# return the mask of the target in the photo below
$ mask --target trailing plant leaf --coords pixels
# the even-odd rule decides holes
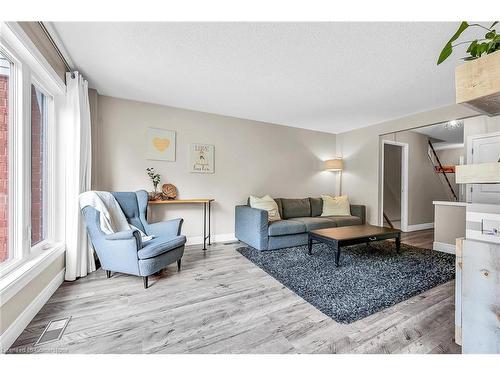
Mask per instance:
[[[462,33],[469,27],[469,25],[466,21],[462,21],[462,22],[456,32],[449,41],[450,44],[459,38]]]
[[[444,61],[451,55],[452,51],[452,47],[451,43],[448,43],[443,49],[438,59],[437,65],[441,64]]]
[[[485,34],[485,38],[487,39],[491,39],[495,37],[496,34],[495,30],[493,30]]]
[[[477,40],[474,40],[469,46],[467,50],[465,51],[471,54],[471,56],[475,56],[476,51],[477,47]]]
[[[487,28],[479,24],[470,24],[465,21],[462,21],[458,29],[445,46],[438,57],[437,65],[441,64],[444,61],[451,55],[453,48],[461,44],[467,43],[469,42],[461,42],[453,45],[453,42],[457,40],[468,27],[477,27],[488,30],[483,39],[479,39],[472,40],[466,51],[469,55],[462,59],[467,60],[472,60],[480,57],[484,54],[489,54],[494,52],[500,50],[500,35],[496,33],[496,29],[491,29],[499,22],[497,21],[493,22],[491,26]]]
[[[459,38],[463,31],[467,29],[469,25],[466,21],[462,21],[458,29],[445,46],[442,51],[438,59],[437,65],[441,64],[444,60],[451,55],[452,51],[452,43]]]

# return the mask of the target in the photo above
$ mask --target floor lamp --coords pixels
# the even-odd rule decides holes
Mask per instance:
[[[342,159],[329,159],[331,160],[326,160],[324,163],[324,170],[329,171],[335,172],[339,172],[339,192],[338,196],[342,194],[342,177],[343,163]]]

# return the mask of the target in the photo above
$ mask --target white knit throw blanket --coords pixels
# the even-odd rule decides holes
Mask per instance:
[[[103,191],[87,191],[79,195],[79,199],[80,209],[86,206],[90,206],[97,210],[100,214],[100,226],[102,231],[106,234],[110,234],[122,231],[133,230],[139,230],[143,242],[151,240],[154,236],[148,236],[143,232],[129,223],[126,218],[122,210],[114,196],[111,193]]]

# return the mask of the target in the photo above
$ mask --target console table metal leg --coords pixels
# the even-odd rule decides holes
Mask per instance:
[[[205,203],[203,203],[203,250],[206,250],[206,238],[207,240],[206,231],[207,211],[207,204]]]
[[[211,202],[208,202],[208,245],[211,245]]]

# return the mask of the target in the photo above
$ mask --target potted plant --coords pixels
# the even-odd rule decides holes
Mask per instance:
[[[157,193],[157,188],[161,178],[161,175],[154,170],[154,168],[147,168],[146,171],[149,177],[152,182],[154,189],[154,191],[149,194],[150,196],[149,200],[156,200],[161,193]]]
[[[500,34],[497,34],[494,28],[499,21],[494,22],[488,27],[475,23],[470,23],[463,21],[456,32],[446,44],[439,56],[437,63],[439,65],[451,55],[453,48],[464,44],[468,44],[467,51],[468,55],[462,59],[468,62],[457,67],[455,72],[456,100],[456,104],[465,104],[484,114],[493,115],[500,114]],[[471,27],[481,31],[483,37],[476,39],[454,43],[459,39],[463,32]]]

